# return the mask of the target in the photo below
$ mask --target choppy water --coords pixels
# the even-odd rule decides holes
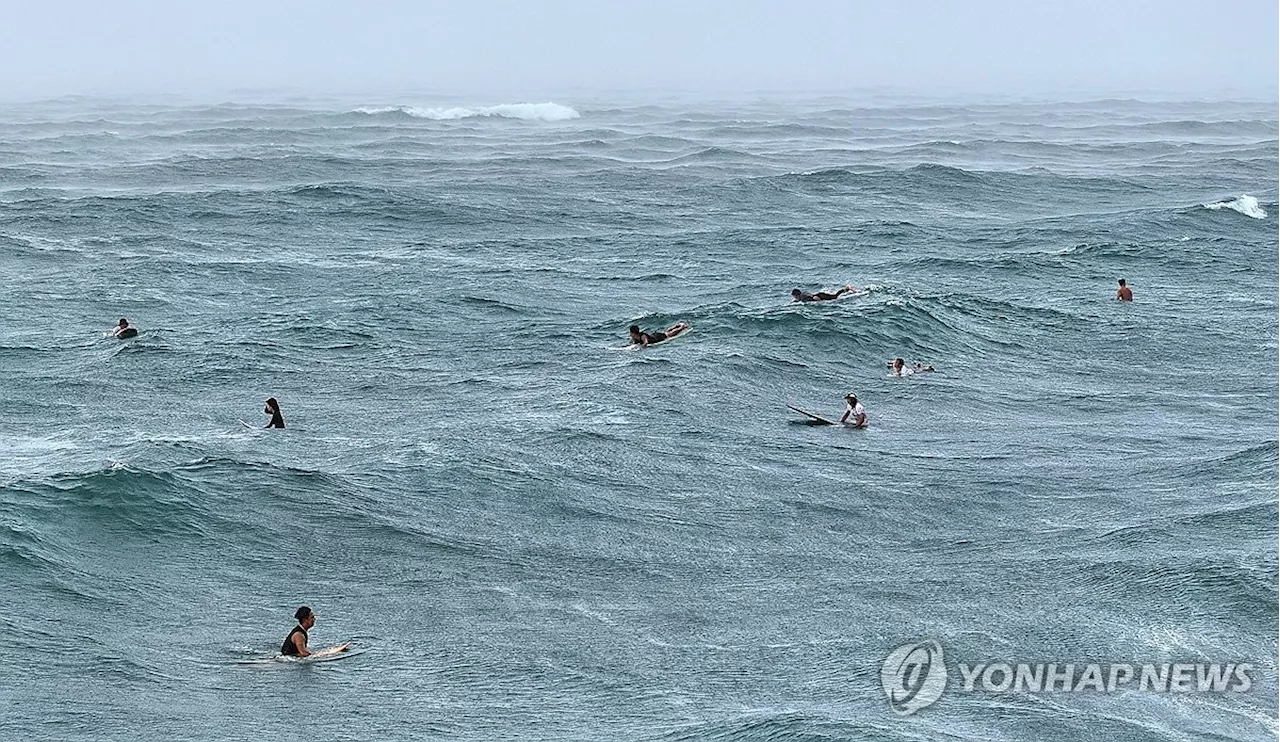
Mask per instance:
[[[4,590],[0,602],[0,738],[84,740],[363,739],[565,740],[1274,739],[1277,704],[1277,110],[1274,102],[898,103],[887,99],[723,104],[691,102],[500,104],[297,100],[276,105],[128,104],[73,98],[0,110],[0,553]],[[1252,661],[1256,688],[1246,694],[948,694],[910,719],[894,715],[880,687],[880,662],[893,647],[922,636],[939,640],[952,657],[1067,662]],[[276,651],[300,602],[317,609],[314,646],[353,637],[366,653],[327,665],[243,664]],[[854,431],[796,425],[786,402],[834,415],[850,389],[867,405],[872,427]],[[690,321],[688,337],[640,353],[619,352],[627,325],[662,326]],[[854,283],[872,292],[826,305],[787,305],[787,292]],[[887,378],[884,361],[896,355],[937,365],[931,376]],[[261,405],[279,397],[289,429],[262,432]],[[143,329],[128,343],[102,337],[121,315]],[[1112,301],[1117,277],[1134,286],[1132,306]]]

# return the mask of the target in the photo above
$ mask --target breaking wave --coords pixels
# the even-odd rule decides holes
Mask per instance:
[[[1225,201],[1204,204],[1205,208],[1213,210],[1229,209],[1256,219],[1265,219],[1267,215],[1265,210],[1261,208],[1257,199],[1245,193],[1238,198]]]
[[[437,107],[429,108],[406,106],[380,107],[365,107],[354,109],[359,113],[374,115],[397,113],[417,118],[433,120],[453,120],[489,117],[507,118],[536,121],[562,121],[580,118],[579,112],[570,107],[550,102],[544,103],[525,103],[503,104],[485,107]]]

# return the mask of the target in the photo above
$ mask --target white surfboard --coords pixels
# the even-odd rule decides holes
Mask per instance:
[[[788,408],[809,418],[808,423],[814,425],[838,425],[839,423],[801,409],[787,403]]]

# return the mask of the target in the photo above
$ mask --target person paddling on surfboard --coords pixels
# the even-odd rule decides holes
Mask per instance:
[[[138,332],[136,328],[130,327],[126,318],[121,318],[118,324],[111,333],[113,337],[120,339],[127,339],[137,336]]]
[[[845,396],[846,406],[846,410],[840,419],[840,424],[850,424],[854,427],[859,428],[863,428],[867,426],[867,417],[864,406],[858,400],[855,393],[850,393]],[[847,422],[851,416],[853,418],[851,423]]]
[[[903,376],[922,373],[931,372],[935,370],[932,365],[925,365],[916,360],[913,367],[907,368],[904,358],[896,358],[888,364],[890,368],[890,374],[894,376]]]
[[[308,648],[308,630],[315,625],[315,613],[307,606],[300,606],[295,613],[295,619],[299,622],[288,634],[281,647],[281,654],[285,656],[307,657],[313,654]],[[350,642],[334,647],[333,651],[338,652],[348,651]],[[326,655],[331,650],[325,650]]]
[[[274,397],[266,400],[265,406],[263,410],[264,414],[270,415],[271,419],[265,428],[277,428],[281,429],[285,428],[285,425],[278,402]]]
[[[793,302],[797,302],[808,303],[812,302],[833,300],[838,298],[845,293],[857,291],[856,287],[849,285],[845,285],[833,293],[822,291],[812,294],[807,293],[798,288],[793,289],[790,293]]]
[[[683,322],[679,322],[665,330],[651,333],[642,331],[637,325],[629,326],[628,331],[632,345],[647,346],[666,341],[687,330],[689,326]]]

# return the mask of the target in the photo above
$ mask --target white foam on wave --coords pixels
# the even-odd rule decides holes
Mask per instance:
[[[1238,198],[1226,201],[1204,204],[1206,208],[1214,210],[1229,209],[1256,219],[1265,219],[1267,214],[1260,206],[1256,198],[1245,194]]]
[[[562,121],[580,118],[580,114],[574,108],[550,102],[543,103],[518,103],[481,107],[426,108],[406,106],[356,108],[356,112],[373,115],[397,112],[419,118],[434,120],[454,120],[478,117],[495,117],[537,121]]]

